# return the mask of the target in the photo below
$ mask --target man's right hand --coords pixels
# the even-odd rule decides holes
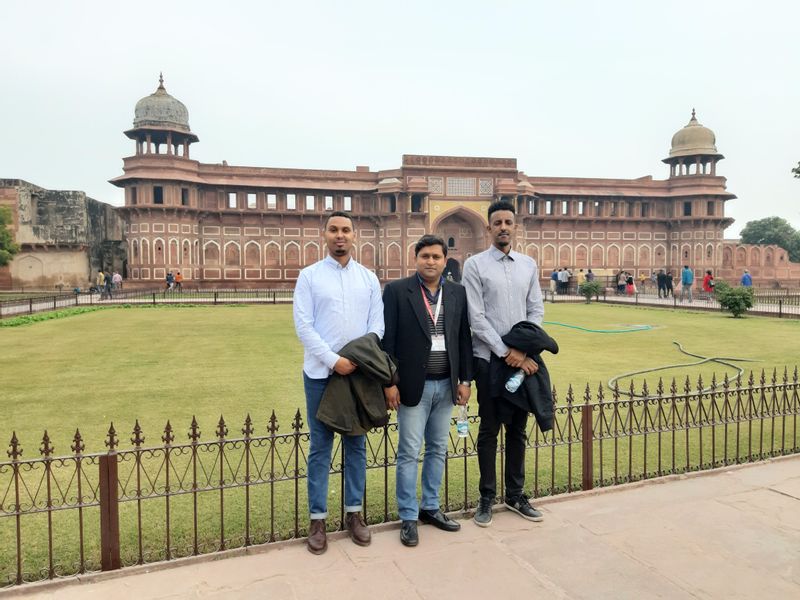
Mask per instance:
[[[508,353],[505,357],[505,363],[514,368],[522,368],[524,362],[526,358],[526,354],[519,350],[511,348]]]
[[[524,371],[527,377],[534,374],[538,371],[538,364],[534,359],[530,357],[526,357],[521,367]]]
[[[386,405],[388,410],[396,410],[400,404],[400,398],[398,386],[394,385],[383,389],[386,401]]]
[[[334,370],[337,374],[345,376],[350,374],[356,370],[358,366],[348,359],[341,356],[337,361],[334,366]]]

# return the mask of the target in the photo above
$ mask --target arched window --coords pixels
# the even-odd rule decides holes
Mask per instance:
[[[455,241],[453,237],[449,237],[448,240],[448,248],[455,248]]]

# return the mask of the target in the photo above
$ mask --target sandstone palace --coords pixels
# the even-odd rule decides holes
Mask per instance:
[[[132,142],[133,154],[123,159],[123,173],[110,181],[124,190],[124,206],[115,210],[121,219],[122,247],[128,253],[124,269],[127,283],[149,288],[163,281],[168,270],[181,271],[186,285],[209,287],[291,287],[301,268],[320,259],[325,251],[320,238],[327,214],[334,209],[352,212],[357,230],[356,258],[385,281],[413,273],[413,243],[427,231],[440,235],[449,246],[449,269],[457,278],[464,259],[488,246],[485,211],[492,201],[503,198],[516,204],[518,216],[517,250],[536,258],[545,278],[554,267],[626,270],[638,276],[662,268],[677,271],[683,263],[735,281],[746,266],[761,285],[800,278],[800,265],[789,263],[787,252],[777,246],[747,246],[723,239],[723,231],[734,221],[725,216],[725,203],[733,198],[717,168],[724,157],[717,150],[714,132],[700,124],[695,115],[673,136],[665,167],[669,177],[660,181],[649,176],[633,179],[564,178],[526,175],[512,158],[404,155],[398,168],[376,172],[363,165],[352,171],[253,167],[201,163],[191,158],[191,150],[198,137],[190,128],[186,105],[167,93],[162,78],[155,92],[136,103],[133,127],[124,133]],[[24,182],[5,180],[5,191],[0,185],[0,199],[17,208],[17,231],[26,229],[19,216],[47,219],[18,198],[34,198],[47,192]],[[105,239],[105,252],[89,252],[85,276],[116,255]],[[46,247],[49,241],[17,239],[24,245],[16,264]],[[52,283],[39,268],[44,284]]]

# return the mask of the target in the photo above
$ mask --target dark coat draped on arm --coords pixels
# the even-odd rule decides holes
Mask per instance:
[[[337,354],[350,360],[359,367],[353,372],[345,377],[334,372],[331,376],[321,400],[316,417],[332,431],[347,435],[361,435],[373,428],[385,425],[389,420],[382,386],[392,383],[395,377],[396,367],[387,353],[382,350],[378,336],[371,332],[346,344]]]
[[[541,431],[549,431],[553,425],[554,411],[552,389],[548,371],[540,354],[545,350],[557,355],[559,349],[557,343],[539,326],[529,321],[521,321],[513,326],[509,333],[501,337],[503,342],[509,347],[522,351],[535,361],[540,369],[533,375],[526,377],[516,392],[512,393],[505,389],[505,383],[518,369],[507,365],[502,358],[492,355],[490,362],[490,383],[491,397],[500,402],[499,413],[501,422],[510,423],[513,406],[533,414]]]

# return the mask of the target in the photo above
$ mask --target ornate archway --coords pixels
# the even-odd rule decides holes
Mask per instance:
[[[488,247],[489,243],[485,222],[477,214],[472,211],[460,207],[442,214],[433,224],[432,231],[444,240],[448,247],[448,264],[451,270],[457,263],[459,275],[465,260],[471,256],[484,250]]]

